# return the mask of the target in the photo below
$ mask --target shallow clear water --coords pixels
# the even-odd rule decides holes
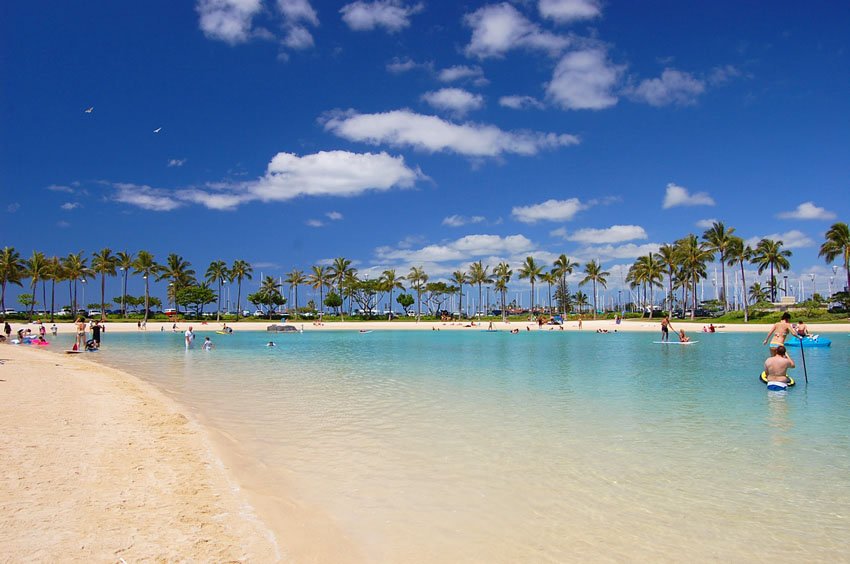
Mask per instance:
[[[274,498],[282,494],[325,513],[369,562],[490,562],[647,559],[847,561],[850,549],[850,336],[834,333],[832,348],[805,350],[809,384],[804,383],[799,350],[790,352],[798,363],[796,387],[786,394],[768,393],[757,379],[766,351],[760,334],[695,334],[693,346],[656,345],[657,334],[559,331],[494,333],[474,331],[329,332],[275,335],[276,349],[262,346],[271,338],[265,333],[214,334],[215,351],[184,350],[181,333],[107,334],[97,360],[136,373],[172,394],[207,424],[230,437],[240,454],[257,463],[244,478],[255,492]]]

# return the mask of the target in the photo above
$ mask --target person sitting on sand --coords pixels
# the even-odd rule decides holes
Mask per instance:
[[[690,339],[685,333],[684,329],[680,329],[678,335],[680,343],[681,342],[685,343],[690,341]]]
[[[764,339],[763,344],[767,344],[770,339],[770,347],[777,347],[781,345],[784,345],[787,335],[791,332],[792,328],[789,322],[791,317],[789,313],[787,312],[782,314],[780,321],[774,324],[768,334]]]
[[[710,323],[708,328],[708,332],[711,333],[715,333],[716,331],[716,330],[715,326],[711,323]]]
[[[786,349],[782,344],[774,348],[771,348],[771,355],[764,363],[764,370],[768,381],[774,381],[778,382],[789,383],[790,379],[787,375],[788,368],[795,368],[795,363],[788,355]]]

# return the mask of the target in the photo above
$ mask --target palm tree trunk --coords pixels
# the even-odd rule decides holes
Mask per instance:
[[[593,303],[594,307],[593,314],[593,319],[596,320],[597,304],[596,281],[594,279],[593,286]]]
[[[218,293],[216,322],[218,323],[220,321],[221,307],[220,308],[221,301],[221,297],[222,287],[221,278],[219,278],[218,281]]]
[[[744,319],[745,323],[748,322],[748,312],[747,293],[747,289],[745,281],[744,268],[744,262],[740,261],[742,276],[742,286],[743,286],[742,290],[744,311]]]
[[[54,324],[55,301],[55,278],[52,279],[51,296],[51,303],[50,322]]]
[[[723,310],[725,314],[728,310],[728,301],[726,297],[726,287],[725,266],[725,262],[721,254],[721,277],[722,281],[721,292],[721,298],[723,305]]]
[[[239,278],[238,281],[237,303],[236,318],[236,322],[238,322],[241,311],[240,300],[241,302],[241,278]]]
[[[105,320],[105,273],[101,273],[101,321]]]
[[[128,277],[129,267],[128,267],[124,272],[124,276],[122,288],[122,302],[121,306],[122,312],[122,318],[127,318],[126,307],[127,285],[127,281]]]
[[[149,314],[149,283],[148,274],[145,277],[145,304],[144,323],[146,324]]]
[[[35,295],[36,297],[37,283],[38,279],[34,279],[31,287],[32,297],[30,308],[29,317],[29,321],[32,322],[34,314],[34,306],[36,302]]]

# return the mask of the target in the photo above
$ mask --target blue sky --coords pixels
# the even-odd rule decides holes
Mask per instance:
[[[211,260],[248,259],[259,273],[278,275],[345,256],[364,274],[422,265],[434,280],[479,259],[492,266],[505,259],[516,266],[529,254],[547,265],[562,252],[579,261],[601,259],[615,289],[633,258],[690,232],[701,234],[710,220],[722,220],[744,238],[779,237],[792,252],[792,278],[815,273],[822,293],[832,272],[816,255],[824,232],[834,221],[848,221],[850,166],[850,9],[845,3],[638,2],[555,0],[495,2],[256,0],[202,0],[181,2],[5,3],[0,16],[0,236],[27,257],[34,249],[61,256],[81,250],[149,250],[160,260],[177,251],[202,272]],[[512,291],[527,287],[515,277]]]

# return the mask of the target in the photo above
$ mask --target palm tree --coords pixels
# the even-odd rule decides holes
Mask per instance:
[[[279,295],[280,297],[280,284],[273,276],[265,276],[260,285],[258,293],[267,297],[268,315],[269,320],[271,320],[274,303]]]
[[[77,282],[80,278],[85,282],[85,277],[93,275],[93,271],[87,266],[87,259],[83,258],[83,251],[76,253],[72,253],[62,259],[62,264],[66,279],[70,282],[69,287],[69,294],[71,298],[73,313],[75,317],[78,311],[77,296]]]
[[[493,282],[492,278],[489,275],[489,266],[484,266],[481,261],[470,263],[469,278],[470,285],[477,284],[479,292],[479,300],[478,304],[479,308],[479,312],[482,311],[483,306],[482,299],[482,284],[489,284]]]
[[[352,315],[354,303],[353,297],[356,290],[357,285],[360,281],[357,269],[350,268],[346,273],[342,281],[342,290],[348,298],[349,311],[349,315]]]
[[[610,275],[609,272],[602,270],[601,264],[594,260],[592,260],[585,264],[584,272],[586,275],[584,279],[578,284],[581,286],[588,282],[593,282],[593,318],[596,319],[596,313],[598,309],[597,304],[597,284],[602,286],[603,288],[607,288],[607,281],[606,277]]]
[[[343,290],[342,288],[344,279],[354,270],[351,266],[351,261],[343,257],[338,257],[333,260],[329,274],[331,278],[336,284],[338,293],[341,299],[343,296]],[[342,305],[338,309],[338,314],[342,316]]]
[[[101,320],[105,320],[106,316],[105,311],[105,278],[107,275],[112,276],[116,276],[117,261],[117,257],[113,255],[111,249],[104,248],[93,254],[92,263],[92,267],[95,273],[101,275]]]
[[[653,318],[654,300],[654,287],[660,287],[662,278],[662,265],[657,259],[655,254],[651,253],[645,256],[638,257],[635,262],[630,268],[625,281],[631,281],[644,288],[644,306],[646,306],[646,290],[649,289],[649,317]]]
[[[845,270],[847,281],[846,291],[850,291],[850,229],[846,223],[839,222],[832,225],[825,235],[825,242],[821,245],[818,256],[824,257],[827,263],[833,262],[839,256],[843,256]]]
[[[758,273],[762,274],[765,270],[770,269],[771,289],[771,301],[776,301],[776,290],[775,275],[787,270],[790,266],[788,259],[792,254],[790,250],[782,250],[783,242],[764,238],[759,242],[754,250],[752,259],[753,263],[758,265]]]
[[[548,302],[549,314],[551,315],[553,311],[552,304],[552,285],[558,283],[559,278],[554,268],[549,272],[543,272],[540,277],[541,281],[545,282],[547,283],[548,297]]]
[[[708,262],[712,257],[712,253],[705,243],[700,243],[695,234],[690,234],[684,238],[677,241],[677,250],[683,278],[691,282],[692,294],[692,307],[691,318],[694,318],[697,307],[697,287],[699,279],[706,277],[706,266]]]
[[[461,317],[464,317],[463,312],[462,302],[463,296],[463,289],[464,285],[469,283],[469,277],[465,271],[457,270],[451,274],[450,280],[456,284],[459,290],[458,295],[459,295],[458,308]]]
[[[54,323],[55,305],[55,288],[56,282],[64,279],[64,271],[60,259],[56,256],[52,256],[48,261],[48,268],[47,272],[48,276],[51,281],[51,296],[50,319],[50,323]]]
[[[495,289],[500,292],[501,302],[501,309],[503,322],[507,320],[506,303],[507,285],[513,273],[508,263],[504,262],[500,262],[494,269],[494,275],[496,276]]]
[[[207,283],[218,283],[216,322],[220,321],[222,285],[229,279],[230,275],[226,262],[222,260],[217,260],[210,263],[205,273],[205,279]]]
[[[314,290],[318,289],[320,292],[320,303],[319,308],[320,312],[323,311],[324,305],[324,288],[329,284],[331,279],[329,273],[329,269],[324,266],[318,266],[314,265],[312,268],[312,272],[308,275],[307,280],[308,285]]]
[[[575,292],[574,298],[575,302],[580,314],[583,313],[583,307],[588,305],[587,295],[580,291]]]
[[[150,293],[149,288],[150,278],[159,270],[159,266],[154,260],[154,256],[148,251],[142,250],[138,252],[136,257],[132,264],[135,274],[142,274],[145,284],[144,322],[148,321],[150,302]]]
[[[241,310],[241,287],[243,279],[252,280],[253,268],[249,263],[243,260],[235,260],[230,270],[230,281],[237,281],[238,289],[237,293],[236,316],[236,321],[238,321]]]
[[[751,300],[755,303],[766,301],[769,297],[768,292],[763,288],[759,282],[755,282],[749,289],[749,296]]]
[[[726,228],[723,222],[715,221],[710,229],[704,231],[703,238],[707,244],[707,250],[719,254],[719,261],[721,265],[721,278],[720,299],[723,305],[724,312],[728,311],[728,304],[726,288],[725,266],[729,258],[728,253],[735,228]]]
[[[33,299],[30,305],[29,320],[32,321],[34,313],[34,307],[36,303],[36,292],[38,283],[45,281],[48,277],[48,262],[44,254],[38,251],[33,251],[31,258],[25,261],[25,276],[30,278],[31,291]],[[43,286],[43,298],[42,307],[46,301],[46,290]]]
[[[567,275],[571,274],[581,265],[577,262],[572,261],[564,254],[562,254],[554,261],[552,273],[558,277],[559,289],[563,297],[568,295],[566,279]],[[563,300],[563,315],[567,316],[567,300]]]
[[[678,266],[678,261],[677,250],[675,246],[666,243],[661,245],[656,255],[655,259],[661,266],[662,270],[664,270],[668,277],[668,302],[667,311],[668,315],[672,315],[673,301],[673,282]]]
[[[166,263],[159,266],[158,272],[157,281],[166,280],[170,280],[167,295],[168,299],[174,301],[175,309],[179,315],[179,305],[176,300],[177,295],[180,290],[189,286],[195,282],[195,272],[191,267],[191,263],[175,253],[170,253],[166,260]]]
[[[303,271],[294,268],[290,273],[288,273],[285,282],[290,285],[290,289],[294,292],[294,307],[295,317],[298,318],[298,286],[307,282]]]
[[[540,276],[543,269],[542,265],[538,265],[531,256],[528,256],[520,268],[518,274],[520,279],[528,279],[531,285],[531,307],[530,311],[532,318],[534,314],[534,289],[535,283]]]
[[[742,280],[742,288],[746,289],[745,272],[744,265],[751,260],[753,253],[752,247],[746,245],[743,239],[737,236],[732,236],[728,247],[727,256],[727,265],[732,266],[737,263],[740,265]],[[744,323],[748,322],[748,314],[747,291],[742,291],[744,318]]]
[[[423,267],[419,266],[420,267],[411,267],[410,271],[406,278],[409,282],[412,288],[416,290],[417,296],[417,323],[421,318],[421,296],[424,286],[427,282],[428,276],[424,271]]]
[[[383,271],[380,280],[383,291],[389,291],[389,308],[392,313],[393,306],[393,296],[394,290],[399,289],[403,291],[404,287],[401,281],[405,279],[404,275],[399,277],[394,269],[390,269]],[[393,316],[391,312],[388,319],[392,320]]]
[[[1,307],[4,320],[6,308],[5,301],[5,296],[7,285],[11,283],[16,285],[21,286],[21,280],[24,276],[24,264],[18,252],[12,247],[6,246],[0,252],[0,289],[0,309]]]
[[[122,273],[124,273],[123,279],[122,290],[121,309],[122,317],[126,318],[126,307],[127,281],[129,272],[133,265],[134,259],[133,255],[123,251],[116,253],[116,262],[117,266]]]

